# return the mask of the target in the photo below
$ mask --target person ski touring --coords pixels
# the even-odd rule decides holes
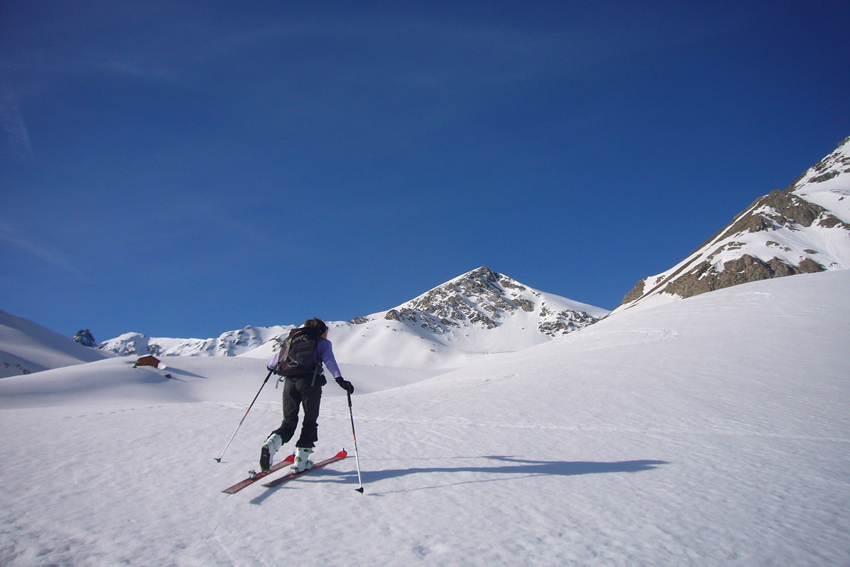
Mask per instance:
[[[323,364],[329,369],[338,385],[350,395],[355,391],[351,382],[344,380],[334,355],[331,342],[327,338],[328,328],[325,322],[317,318],[306,320],[303,326],[292,330],[281,346],[280,352],[275,354],[267,365],[268,370],[282,376],[283,386],[282,400],[283,420],[279,428],[271,432],[261,448],[260,467],[263,472],[270,470],[275,453],[293,437],[298,425],[299,409],[303,407],[304,415],[301,425],[301,434],[296,443],[296,451],[292,472],[299,472],[312,468],[313,464],[309,459],[318,438],[317,431],[322,389],[327,382],[323,372]]]

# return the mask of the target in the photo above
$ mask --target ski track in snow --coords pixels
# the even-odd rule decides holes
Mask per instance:
[[[359,495],[348,409],[343,392],[330,383],[320,419],[318,459],[346,447],[350,457],[272,490],[254,485],[231,497],[220,492],[255,467],[261,441],[280,422],[280,391],[268,384],[220,463],[214,462],[262,381],[262,362],[176,359],[169,367],[183,370],[179,382],[142,379],[119,361],[105,361],[18,378],[0,380],[0,487],[0,564],[11,567],[37,565],[279,565],[304,560],[316,565],[752,565],[839,566],[850,564],[850,389],[847,378],[850,314],[846,299],[850,272],[829,272],[749,284],[634,313],[625,312],[551,343],[436,376],[404,377],[404,370],[381,369],[382,385],[396,371],[401,387],[371,391],[367,366],[354,369],[351,379],[368,393],[352,397],[365,495]],[[92,385],[108,376],[128,382],[95,396]]]

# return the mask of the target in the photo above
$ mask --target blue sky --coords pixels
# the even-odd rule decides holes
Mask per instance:
[[[437,2],[30,2],[10,0],[0,6],[0,308],[67,335],[88,327],[99,341],[131,330],[155,336],[207,338],[248,325],[296,324],[313,315],[337,321],[388,309],[482,264],[541,290],[613,310],[638,280],[672,267],[762,194],[785,187],[850,134],[850,53],[846,48],[850,6],[845,0],[801,2]]]

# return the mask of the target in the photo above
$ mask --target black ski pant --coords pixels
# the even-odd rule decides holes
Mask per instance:
[[[298,425],[299,410],[303,405],[304,413],[299,440],[296,443],[296,447],[309,448],[314,447],[317,440],[318,421],[323,385],[327,382],[321,374],[314,379],[312,374],[304,377],[286,378],[283,382],[283,420],[281,426],[273,432],[279,434],[284,444],[290,441],[294,435]]]

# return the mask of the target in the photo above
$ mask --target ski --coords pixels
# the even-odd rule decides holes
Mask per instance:
[[[222,491],[223,493],[230,494],[235,494],[248,486],[270,474],[290,465],[294,462],[294,455],[290,454],[283,460],[271,466],[269,472],[261,472],[249,471],[249,477]]]
[[[293,472],[271,481],[262,485],[265,487],[274,487],[300,476],[330,464],[346,458],[347,454],[346,450],[342,450],[333,457],[327,459],[314,464],[314,466],[301,472]]]

